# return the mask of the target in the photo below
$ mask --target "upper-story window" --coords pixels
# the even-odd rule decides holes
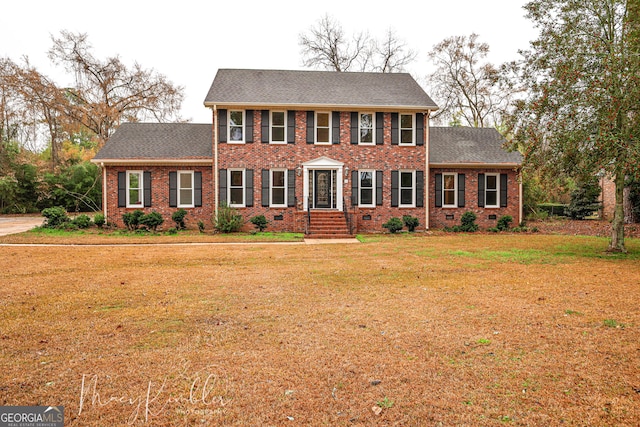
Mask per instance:
[[[415,144],[414,136],[415,134],[415,130],[414,126],[415,124],[414,114],[400,114],[400,145],[411,145]]]
[[[330,144],[331,142],[330,135],[331,137],[331,113],[327,112],[316,112],[315,123],[316,138],[315,142],[318,144]]]
[[[229,135],[228,142],[233,143],[240,143],[244,142],[244,129],[245,115],[244,111],[240,110],[230,110],[228,116],[228,123]]]
[[[127,193],[126,207],[143,207],[143,171],[127,171]]]
[[[442,191],[443,202],[442,205],[444,207],[457,207],[456,195],[457,193],[456,188],[457,178],[456,180],[457,174],[453,173],[446,173],[442,175],[442,184],[443,182]]]
[[[271,123],[270,130],[271,134],[270,141],[273,143],[281,143],[283,144],[287,142],[286,127],[286,112],[282,111],[271,111]]]
[[[359,113],[359,144],[374,144],[375,115],[372,113]]]

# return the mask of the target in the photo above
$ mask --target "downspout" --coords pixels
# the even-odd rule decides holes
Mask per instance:
[[[523,215],[523,186],[522,169],[520,169],[519,174],[519,204],[519,221],[518,225],[520,225],[523,221],[524,220]]]
[[[103,214],[104,216],[106,221],[108,221],[108,214],[107,209],[108,211],[107,198],[107,180],[106,169],[104,165],[104,161],[99,164],[102,169],[103,178],[102,189],[102,194]]]
[[[213,173],[214,191],[214,223],[218,217],[219,201],[219,188],[218,155],[218,139],[217,114],[217,106],[214,104],[212,109],[213,113],[213,121],[214,149],[214,169]]]
[[[430,173],[429,156],[430,126],[429,122],[430,114],[430,110],[427,110],[425,117],[425,137],[426,135],[425,148],[426,152],[425,157],[426,168],[425,169],[425,193],[425,231],[429,229],[429,225],[430,217],[429,212],[430,202],[429,198],[430,190]]]

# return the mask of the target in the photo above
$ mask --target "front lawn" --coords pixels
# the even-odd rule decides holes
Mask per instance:
[[[64,405],[66,426],[134,425],[485,425],[564,425],[633,426],[640,422],[640,267],[640,240],[628,238],[629,255],[608,256],[604,238],[539,235],[456,235],[374,236],[360,244],[306,245],[153,245],[40,247],[0,246],[0,405]]]

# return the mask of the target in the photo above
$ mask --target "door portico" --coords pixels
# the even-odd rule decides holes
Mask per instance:
[[[304,210],[313,209],[336,209],[343,212],[343,191],[344,163],[323,156],[302,164],[303,172],[303,178]]]

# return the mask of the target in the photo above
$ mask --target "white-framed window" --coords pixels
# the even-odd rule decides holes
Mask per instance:
[[[245,112],[242,110],[229,110],[228,115],[228,130],[229,134],[228,141],[230,143],[245,143],[244,134]]]
[[[457,207],[457,173],[443,173],[442,178],[442,206],[451,208],[452,207]]]
[[[490,208],[499,208],[499,190],[500,174],[485,174],[485,207]]]
[[[400,134],[400,145],[415,145],[415,118],[414,114],[399,114],[400,128],[399,130]]]
[[[315,130],[316,138],[315,142],[318,144],[331,144],[331,112],[315,112]]]
[[[411,170],[400,170],[399,173],[399,194],[400,198],[399,205],[401,207],[415,207],[415,171]]]
[[[230,207],[245,207],[245,169],[228,169],[228,203]]]
[[[270,180],[270,207],[287,207],[287,169],[272,169],[270,172],[271,175]]]
[[[358,206],[365,207],[375,207],[376,203],[376,171],[372,170],[361,170],[357,172],[359,176],[358,189],[359,192],[358,197]]]
[[[127,197],[126,202],[126,206],[130,208],[140,208],[144,207],[144,190],[143,179],[144,175],[143,171],[127,171],[126,178],[127,189],[126,190]]]
[[[359,143],[364,145],[375,144],[375,113],[359,113]]]
[[[286,130],[286,112],[282,111],[271,111],[270,141],[271,143],[278,144],[286,144],[287,140]]]
[[[177,207],[194,207],[194,171],[178,171],[177,174]]]

